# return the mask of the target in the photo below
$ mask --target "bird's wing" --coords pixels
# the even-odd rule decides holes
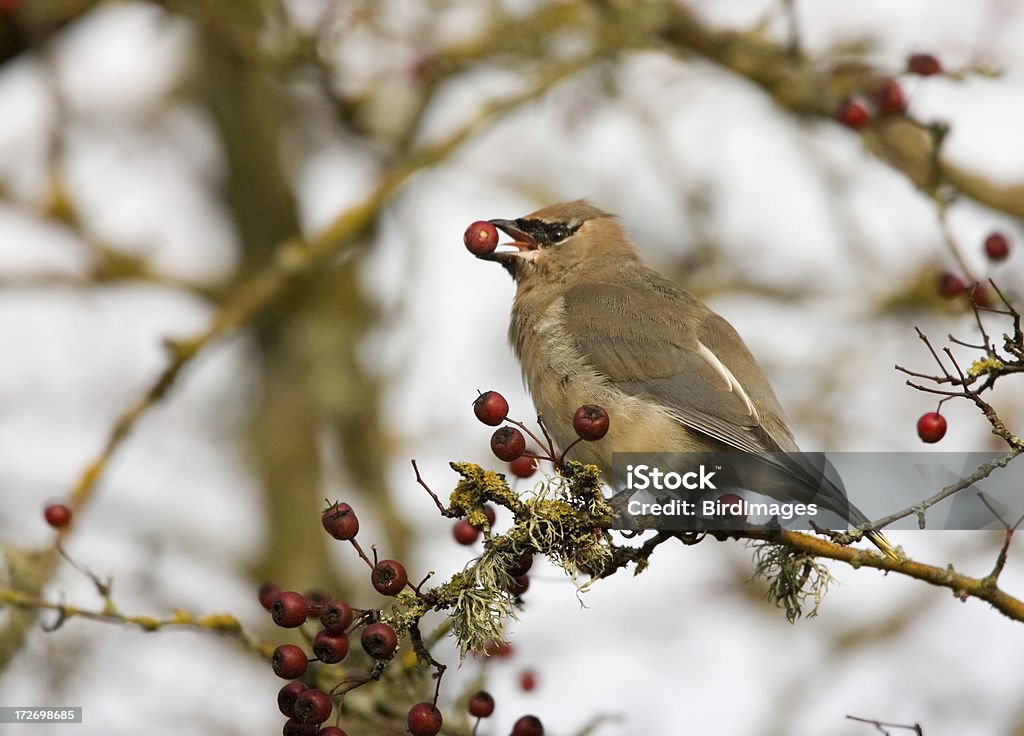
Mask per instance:
[[[797,450],[785,421],[783,412],[765,376],[733,327],[686,292],[651,272],[637,285],[590,283],[569,289],[564,296],[566,326],[586,360],[621,390],[634,395],[645,395],[670,408],[682,424],[737,449],[755,453]]]

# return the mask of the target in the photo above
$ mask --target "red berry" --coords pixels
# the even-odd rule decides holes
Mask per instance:
[[[422,702],[415,705],[407,712],[407,726],[413,736],[433,736],[440,731],[443,720],[441,712],[430,702]]]
[[[381,594],[392,596],[397,595],[405,586],[408,580],[406,570],[402,564],[394,560],[382,560],[375,565],[371,573],[371,582],[374,588]]]
[[[282,591],[280,587],[276,584],[267,582],[260,586],[258,593],[258,598],[260,603],[266,610],[270,610],[274,600]]]
[[[467,249],[476,256],[493,252],[498,244],[498,232],[496,227],[488,221],[474,221],[466,230],[464,234],[464,243]]]
[[[343,633],[351,623],[353,619],[353,613],[351,607],[346,602],[338,600],[331,600],[325,605],[320,617],[320,622],[324,629],[334,634]]]
[[[490,442],[491,450],[498,459],[509,462],[522,456],[526,448],[525,438],[518,429],[510,427],[501,427],[493,433]]]
[[[493,527],[496,521],[496,512],[493,506],[489,504],[485,504],[482,508],[483,513],[487,521],[488,526]],[[477,530],[482,530],[483,526],[476,526]]]
[[[480,538],[480,530],[470,524],[467,520],[463,519],[458,521],[453,527],[453,536],[458,543],[467,546],[474,544]]]
[[[987,284],[983,282],[977,282],[972,284],[969,290],[968,295],[972,302],[976,305],[982,307],[990,307],[992,303],[990,291]]]
[[[299,681],[293,681],[282,687],[278,694],[278,705],[282,714],[289,718],[294,718],[294,703],[298,695],[308,689],[307,685]]]
[[[853,98],[845,100],[838,113],[837,117],[840,122],[848,127],[855,129],[862,128],[870,122],[871,117],[867,105],[861,100],[857,98]]]
[[[330,717],[333,705],[330,696],[319,689],[309,688],[297,696],[294,707],[295,714],[294,719],[304,723],[322,723]]]
[[[300,626],[306,621],[308,604],[304,596],[294,591],[283,591],[273,600],[270,611],[275,624],[284,628],[294,628]]]
[[[529,589],[529,575],[523,575],[514,578],[512,583],[509,587],[508,592],[515,597],[520,597]]]
[[[544,730],[542,723],[537,717],[530,715],[526,715],[517,720],[512,729],[511,736],[543,736]]]
[[[323,629],[315,635],[312,644],[312,650],[315,657],[325,664],[335,664],[345,659],[349,650],[349,640],[347,635],[343,633],[333,633]]]
[[[883,82],[876,94],[876,99],[878,106],[882,113],[887,114],[895,114],[904,112],[906,107],[906,99],[903,91],[900,85],[894,80],[888,79]]]
[[[964,293],[966,289],[964,281],[958,275],[948,272],[944,272],[939,277],[937,285],[938,293],[944,298],[949,299]]]
[[[503,659],[511,657],[514,652],[512,644],[503,641],[489,640],[483,645],[482,652],[488,656],[496,656]]]
[[[507,401],[501,394],[494,391],[487,391],[480,394],[473,402],[473,410],[479,421],[490,426],[498,426],[506,419],[509,409]]]
[[[999,232],[993,232],[987,236],[984,242],[984,246],[985,252],[988,258],[994,261],[1002,261],[1008,257],[1010,250],[1010,244],[1006,236]]]
[[[729,520],[742,522],[746,520],[747,516],[742,510],[743,498],[737,494],[731,493],[726,493],[718,498],[718,502],[722,515],[728,518]],[[739,508],[729,508],[734,507],[739,504]]]
[[[467,706],[470,715],[479,718],[485,718],[493,714],[495,704],[494,698],[488,692],[480,690],[470,696]]]
[[[319,729],[316,736],[347,736],[347,733],[339,727],[335,726],[326,726]]]
[[[526,575],[531,568],[534,561],[533,554],[527,553],[521,557],[516,565],[509,568],[508,573],[514,578],[520,577]]]
[[[509,463],[510,472],[514,475],[521,478],[529,478],[536,472],[536,459],[529,456],[522,456]]]
[[[54,503],[46,506],[44,510],[44,517],[47,523],[53,528],[58,529],[65,527],[71,522],[72,516],[72,511],[67,505],[59,503]]]
[[[313,589],[303,594],[307,601],[307,618],[319,618],[323,611],[326,605],[331,599],[330,594],[322,589]]]
[[[390,657],[397,647],[398,638],[394,628],[387,624],[380,622],[369,624],[364,630],[361,639],[362,648],[373,658],[379,660],[384,660]]]
[[[291,644],[283,644],[276,648],[272,657],[272,668],[276,675],[284,679],[294,679],[301,676],[306,672],[308,665],[308,659],[306,653],[298,646]]]
[[[525,692],[531,692],[536,688],[537,682],[536,673],[532,670],[525,670],[519,674],[519,687]]]
[[[921,440],[926,443],[935,443],[941,440],[945,435],[947,428],[947,421],[942,415],[936,412],[930,412],[923,415],[918,419],[917,426],[917,432]]]
[[[282,732],[283,736],[316,736],[318,730],[316,724],[310,723],[304,723],[294,718],[289,718],[284,725]]]
[[[941,63],[934,55],[925,53],[915,53],[909,57],[907,65],[907,70],[912,73],[922,76],[929,76],[941,73],[942,69]]]
[[[359,520],[348,503],[335,503],[322,512],[322,524],[325,530],[333,537],[341,541],[346,541],[355,537],[359,530]]]
[[[584,405],[577,409],[573,418],[573,427],[578,436],[585,441],[595,441],[604,437],[608,431],[610,419],[606,410],[602,407],[595,405]]]

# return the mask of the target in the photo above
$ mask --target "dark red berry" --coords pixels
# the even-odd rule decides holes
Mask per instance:
[[[520,478],[529,478],[536,472],[536,459],[529,456],[522,456],[509,463],[509,469],[512,474]]]
[[[467,706],[470,715],[479,718],[485,718],[493,714],[495,704],[494,698],[488,692],[480,690],[470,696]]]
[[[409,709],[407,716],[407,726],[413,736],[433,736],[440,731],[443,720],[441,712],[430,702],[421,702]]]
[[[537,680],[536,673],[532,670],[524,670],[519,675],[519,687],[525,692],[531,692],[537,687]]]
[[[505,642],[501,642],[493,640],[488,640],[483,646],[483,653],[488,656],[496,656],[500,658],[510,658],[514,652],[512,644]]]
[[[513,581],[508,590],[511,595],[515,597],[520,597],[529,589],[529,575],[523,575],[514,578]]]
[[[490,445],[492,451],[498,459],[509,462],[522,456],[526,448],[525,438],[518,429],[511,427],[501,427],[492,434]]]
[[[876,99],[879,110],[885,114],[895,114],[904,112],[906,107],[906,99],[903,91],[900,85],[894,80],[888,79],[883,82],[876,93]]]
[[[306,672],[308,665],[308,659],[306,653],[298,646],[291,644],[278,645],[272,656],[272,667],[275,674],[284,679],[294,679],[301,676]]]
[[[380,594],[392,596],[397,595],[406,585],[408,578],[405,568],[402,564],[394,560],[382,560],[375,565],[371,573],[371,583]]]
[[[278,705],[282,714],[289,718],[294,718],[294,706],[297,696],[308,689],[307,685],[299,681],[293,681],[282,687],[278,694]]]
[[[277,584],[268,582],[261,585],[258,592],[258,598],[260,603],[266,610],[270,610],[274,600],[282,592],[281,588]]]
[[[511,736],[543,736],[544,732],[543,724],[537,717],[530,715],[526,715],[517,720],[512,729]]]
[[[322,630],[315,635],[312,644],[312,650],[315,657],[326,664],[334,664],[340,662],[346,657],[349,650],[349,640],[347,635],[343,633],[332,633],[326,630]]]
[[[458,543],[466,546],[474,544],[480,538],[480,530],[470,524],[467,520],[463,519],[456,522],[453,528],[453,537]]]
[[[398,639],[395,630],[389,625],[381,622],[377,622],[368,625],[364,630],[361,639],[362,648],[373,658],[379,660],[387,659],[393,654],[397,646]]]
[[[746,520],[747,514],[743,512],[743,498],[735,493],[726,493],[718,498],[719,509],[721,510],[721,514],[729,520],[742,522]]]
[[[871,117],[867,105],[861,100],[856,98],[846,99],[841,106],[836,118],[843,124],[850,128],[857,129],[862,128],[870,122]]]
[[[950,299],[964,293],[967,287],[964,282],[958,275],[948,272],[944,272],[939,277],[937,285],[938,293],[944,298]]]
[[[283,736],[316,736],[318,729],[317,724],[311,723],[304,723],[293,718],[289,718],[284,725],[282,732]]]
[[[999,232],[993,232],[987,236],[984,242],[984,249],[988,258],[994,261],[1001,261],[1007,258],[1010,252],[1010,244],[1006,236]]]
[[[306,621],[308,604],[304,596],[294,591],[283,591],[276,596],[271,605],[271,615],[275,624],[285,628],[294,628],[300,626]]]
[[[71,522],[72,516],[72,512],[69,506],[59,503],[53,503],[46,506],[44,510],[44,517],[47,523],[53,528],[58,529],[65,527]]]
[[[534,555],[527,553],[520,557],[518,563],[514,566],[509,568],[508,573],[514,578],[526,575],[532,567],[534,560]]]
[[[341,541],[346,541],[355,537],[359,530],[359,520],[348,503],[335,503],[322,512],[322,524],[325,530],[333,537]]]
[[[327,602],[331,600],[330,594],[322,589],[313,589],[303,594],[307,601],[307,618],[319,618],[323,611]]]
[[[309,688],[297,696],[294,707],[295,714],[294,718],[300,722],[317,724],[322,723],[329,718],[333,707],[330,696],[321,690]]]
[[[467,249],[475,255],[480,255],[493,252],[498,244],[498,232],[496,227],[488,221],[474,221],[466,230],[464,234],[464,243]]]
[[[926,53],[915,53],[908,58],[907,69],[910,73],[916,74],[922,76],[929,76],[941,73],[942,69],[941,63],[934,55]]]
[[[607,411],[600,406],[590,404],[579,407],[576,411],[573,418],[573,427],[578,436],[585,441],[594,441],[599,440],[605,436],[609,428],[610,421]]]
[[[930,412],[921,416],[917,422],[917,432],[921,440],[926,443],[935,443],[941,440],[945,435],[947,428],[947,421],[942,415],[936,412]]]
[[[326,726],[319,729],[316,736],[347,736],[347,733],[339,727],[335,726]]]
[[[487,391],[480,394],[473,402],[474,413],[480,422],[490,426],[500,425],[507,418],[509,406],[506,400],[501,394],[494,391]]]
[[[989,307],[992,305],[991,294],[987,284],[983,282],[977,282],[972,284],[968,292],[968,296],[975,305],[982,307]]]
[[[351,623],[353,619],[353,613],[351,608],[348,603],[340,600],[331,600],[326,603],[320,615],[320,622],[324,629],[334,634],[343,633]]]
[[[493,506],[489,504],[485,504],[482,508],[482,511],[487,521],[488,526],[493,527],[496,521],[496,512]],[[477,529],[483,529],[483,525],[476,526]]]

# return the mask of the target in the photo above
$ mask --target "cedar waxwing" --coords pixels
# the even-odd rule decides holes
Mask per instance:
[[[704,452],[738,450],[756,454],[785,453],[786,471],[825,496],[825,505],[856,525],[869,521],[837,488],[808,473],[778,401],[766,377],[732,326],[686,291],[645,265],[615,217],[580,200],[549,206],[517,220],[490,220],[492,224],[516,240],[516,250],[497,251],[477,256],[503,264],[517,284],[508,334],[537,410],[558,446],[566,448],[576,439],[572,418],[577,407],[593,403],[605,408],[611,419],[608,434],[600,441],[579,443],[573,450],[579,460],[597,465],[609,480],[614,452]],[[876,530],[865,535],[890,558],[899,560],[891,544]]]

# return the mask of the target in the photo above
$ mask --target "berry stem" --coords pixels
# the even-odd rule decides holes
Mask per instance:
[[[352,537],[349,541],[355,549],[360,557],[366,562],[371,569],[374,569],[376,558],[376,549],[375,545],[372,547],[374,554],[375,561],[371,561],[365,553],[356,539]]]
[[[510,418],[506,418],[507,422],[516,426],[541,447],[545,447],[545,442],[542,440],[523,423],[519,421]],[[550,444],[550,441],[545,431],[544,436],[548,441],[547,445],[552,457],[554,456],[554,451]],[[544,460],[549,458],[540,458]]]
[[[448,515],[448,509],[440,502],[439,498],[429,487],[422,478],[416,461],[414,458],[411,462],[415,473],[417,483],[428,493],[435,503],[442,515]]]

